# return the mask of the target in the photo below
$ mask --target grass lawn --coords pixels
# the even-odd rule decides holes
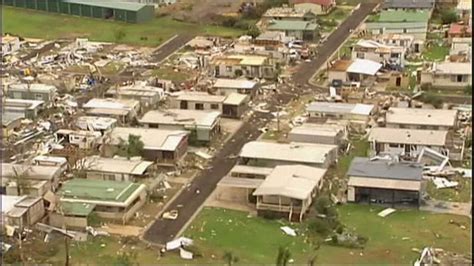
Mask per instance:
[[[166,79],[171,80],[177,82],[183,82],[192,77],[191,73],[182,71],[176,71],[171,67],[162,67],[155,70],[153,70],[153,75],[154,75],[162,79]]]
[[[423,52],[423,58],[429,61],[443,61],[445,58],[449,53],[449,47],[437,45],[434,45],[430,47],[425,49]]]
[[[351,149],[348,154],[345,155],[339,158],[336,169],[336,175],[340,177],[345,176],[346,173],[354,157],[368,157],[369,143],[366,139],[354,139],[350,141],[352,145]]]
[[[350,204],[337,207],[343,224],[355,232],[370,238],[366,246],[363,250],[323,245],[316,252],[311,244],[311,239],[305,231],[304,224],[295,224],[289,226],[304,232],[296,237],[289,237],[278,228],[288,222],[251,217],[243,212],[212,208],[203,209],[184,235],[195,240],[198,248],[203,253],[203,258],[196,260],[196,263],[222,262],[222,255],[227,251],[231,251],[240,259],[238,263],[274,263],[279,245],[288,246],[295,264],[306,264],[313,255],[317,256],[316,263],[347,264],[364,264],[371,263],[375,265],[384,263],[399,264],[405,264],[411,263],[420,255],[410,249],[415,248],[421,249],[426,246],[431,246],[459,253],[469,253],[472,243],[470,239],[470,219],[466,217],[440,214],[432,214],[415,210],[400,210],[383,219],[375,214],[384,208],[364,205],[354,205]],[[465,225],[469,229],[464,230],[457,226],[448,223],[450,219]],[[165,264],[168,259],[164,258],[161,262]],[[438,239],[434,233],[440,234]],[[176,260],[169,257],[170,261]],[[215,260],[210,259],[214,255]]]
[[[427,184],[427,192],[431,198],[439,200],[457,202],[467,202],[471,201],[472,183],[470,179],[459,177],[453,180],[459,182],[458,187],[452,188],[436,189],[436,186],[430,180]]]
[[[189,32],[210,35],[215,35],[227,37],[238,36],[244,32],[238,29],[206,25],[198,25],[176,21],[168,17],[164,17],[156,18],[149,22],[140,24],[133,24],[95,19],[70,16],[68,15],[60,15],[44,12],[8,7],[2,7],[3,15],[3,32],[8,33],[17,34],[25,37],[51,39],[85,37],[95,41],[113,42],[117,42],[115,35],[117,31],[123,31],[125,34],[124,38],[119,41],[122,43],[136,45],[154,46],[158,45],[176,34]]]

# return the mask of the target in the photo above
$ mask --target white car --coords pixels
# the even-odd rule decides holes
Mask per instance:
[[[164,219],[173,220],[177,219],[178,215],[178,211],[176,210],[171,210],[171,211],[163,213],[162,218]]]

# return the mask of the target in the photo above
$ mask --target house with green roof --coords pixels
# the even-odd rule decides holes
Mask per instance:
[[[299,21],[279,20],[275,20],[270,22],[267,28],[267,31],[273,31],[284,32],[286,37],[293,37],[300,40],[311,41],[315,38],[318,27],[317,23],[313,21]]]
[[[56,212],[64,217],[86,217],[93,212],[100,217],[108,219],[120,220],[124,223],[130,219],[143,205],[146,201],[147,193],[145,185],[131,182],[123,181],[122,182],[105,180],[96,180],[76,178],[68,181],[64,183],[57,193],[59,197],[58,207]],[[79,219],[63,219],[67,220],[71,220],[74,225],[80,224]]]
[[[387,34],[405,34],[414,36],[415,40],[425,40],[428,27],[428,23],[432,13],[428,10],[385,10],[377,14],[369,17],[366,23],[366,28],[372,35]]]

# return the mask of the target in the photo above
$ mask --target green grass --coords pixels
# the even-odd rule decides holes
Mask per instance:
[[[449,53],[449,47],[444,46],[435,44],[434,45],[424,50],[422,56],[423,54],[424,59],[431,61],[441,61],[445,59],[445,58]]]
[[[317,256],[316,263],[330,264],[364,264],[371,263],[375,265],[385,263],[406,265],[413,262],[419,255],[410,249],[415,248],[421,249],[426,246],[431,246],[463,254],[471,251],[470,229],[463,230],[457,226],[449,224],[449,220],[454,220],[470,228],[470,218],[452,215],[434,214],[413,210],[400,210],[385,218],[378,217],[377,213],[383,209],[382,207],[349,204],[337,207],[341,221],[351,230],[370,239],[363,250],[323,245],[318,251],[314,251],[314,247],[309,243],[313,240],[304,229],[305,224],[294,224],[289,227],[300,229],[304,234],[296,237],[287,236],[278,228],[285,223],[274,220],[249,217],[243,212],[212,208],[206,208],[202,210],[185,234],[195,240],[198,247],[203,253],[202,263],[209,260],[212,255],[216,258],[215,263],[219,261],[225,251],[231,251],[240,259],[240,263],[274,263],[277,253],[278,247],[287,245],[290,249],[295,264],[306,264],[313,255]],[[440,238],[436,237],[434,233],[440,234]],[[411,238],[403,241],[404,236]],[[358,255],[362,252],[363,256]]]
[[[344,155],[345,156],[340,157],[338,163],[336,167],[336,172],[337,176],[341,177],[345,175],[348,170],[351,163],[354,157],[367,157],[368,155],[368,151],[370,146],[369,142],[365,139],[359,139],[357,140],[353,140],[351,141],[352,147],[348,154]]]
[[[262,139],[273,140],[278,140],[282,138],[284,133],[284,132],[280,130],[280,131],[273,130],[269,130],[262,135]]]
[[[125,36],[120,41],[120,43],[135,45],[156,46],[178,33],[191,33],[229,37],[238,36],[244,32],[238,29],[206,25],[200,25],[176,21],[168,17],[162,17],[156,18],[149,22],[140,24],[133,24],[95,19],[54,14],[50,13],[2,6],[3,16],[3,32],[8,33],[17,34],[24,37],[50,39],[85,37],[95,41],[116,42],[115,33],[120,30],[124,32]]]
[[[166,79],[178,82],[183,82],[190,78],[191,76],[190,72],[178,71],[179,72],[174,71],[172,67],[162,67],[164,68],[159,68],[153,71],[153,75],[154,75],[162,79]]]
[[[437,189],[433,182],[429,181],[427,187],[427,192],[431,198],[438,200],[448,201],[455,202],[467,202],[471,201],[472,183],[470,179],[459,177],[453,180],[459,182],[459,185],[455,188],[451,188]]]

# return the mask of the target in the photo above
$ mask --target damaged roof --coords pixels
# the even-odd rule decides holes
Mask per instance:
[[[374,141],[382,143],[388,143],[411,144],[415,145],[436,146],[445,146],[447,139],[448,131],[436,130],[419,130],[411,129],[389,128],[382,128],[378,127],[370,129],[369,137],[369,141]]]
[[[348,176],[364,177],[373,178],[395,179],[400,180],[412,180],[421,181],[423,169],[422,165],[413,163],[398,163],[392,162],[385,160],[375,160],[371,161],[369,158],[359,157],[355,157],[352,162],[347,173]]]
[[[192,127],[201,127],[206,128],[214,126],[222,114],[218,111],[193,110],[175,109],[168,109],[164,111],[156,110],[152,110],[146,113],[139,121],[139,123],[144,124],[157,124],[180,125]]]
[[[113,173],[120,173],[134,175],[142,175],[146,172],[149,167],[153,165],[153,162],[141,160],[121,158],[108,158],[97,156],[90,156],[84,158],[80,160],[80,164],[86,166],[86,171],[102,172]]]
[[[410,108],[397,108],[391,107],[386,114],[386,124],[397,124],[438,126],[444,126],[451,127],[455,126],[458,110],[434,109]]]
[[[117,145],[120,143],[120,139],[124,140],[128,139],[129,135],[133,135],[140,136],[140,140],[144,143],[144,148],[152,150],[159,150],[172,151],[176,150],[181,141],[189,134],[186,131],[178,130],[149,129],[144,128],[118,127],[112,130],[110,134],[110,145]]]

